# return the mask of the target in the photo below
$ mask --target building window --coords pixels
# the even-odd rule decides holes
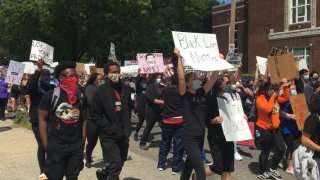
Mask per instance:
[[[288,48],[288,52],[289,52],[293,53],[294,57],[298,59],[301,58],[307,59],[306,60],[307,64],[309,69],[310,69],[310,47],[307,47],[303,48]]]
[[[311,0],[291,0],[291,24],[297,23],[308,22],[310,21],[311,13]]]

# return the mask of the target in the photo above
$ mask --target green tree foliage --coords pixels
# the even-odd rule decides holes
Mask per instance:
[[[116,52],[118,59],[134,59],[137,52],[162,52],[168,56],[173,46],[171,31],[202,32],[211,32],[211,18],[212,6],[219,4],[214,0],[107,0],[5,0],[0,6],[0,59],[5,56],[17,60],[28,60],[32,40],[39,40],[47,43],[55,47],[54,57],[55,61],[72,60],[87,60],[93,57],[101,64],[106,61],[109,51],[110,41],[116,44]]]

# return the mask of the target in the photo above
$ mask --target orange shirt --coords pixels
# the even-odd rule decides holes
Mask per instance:
[[[289,101],[290,97],[290,92],[288,87],[284,87],[283,90],[284,93],[276,98],[272,97],[268,101],[265,95],[259,95],[256,99],[256,105],[258,116],[257,120],[256,125],[262,129],[271,130],[279,128],[280,123],[279,112],[280,107],[279,104],[284,103]]]

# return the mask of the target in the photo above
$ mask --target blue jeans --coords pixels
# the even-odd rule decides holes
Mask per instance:
[[[170,150],[172,139],[173,141],[173,156],[172,171],[175,172],[179,172],[182,170],[183,162],[182,157],[183,159],[183,152],[181,136],[181,129],[182,125],[167,124],[163,124],[162,131],[162,142],[160,146],[159,153],[158,169],[159,168],[164,168],[166,164],[167,160],[167,156]]]

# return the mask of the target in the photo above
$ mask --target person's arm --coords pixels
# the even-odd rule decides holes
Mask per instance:
[[[277,101],[280,103],[284,103],[289,101],[290,99],[290,91],[289,87],[285,86],[284,88],[283,86],[283,94],[277,97]]]
[[[83,123],[82,134],[83,142],[85,142],[87,135],[87,111],[84,109],[81,113],[81,120]]]
[[[49,113],[49,111],[48,110],[44,110],[38,109],[39,128],[39,131],[43,147],[45,148],[43,149],[46,149],[48,144],[48,125],[47,120]]]
[[[306,133],[303,133],[301,139],[301,143],[307,147],[315,151],[320,152],[320,146],[311,140],[311,135]]]
[[[164,101],[160,99],[154,99],[154,101],[153,102],[158,105],[163,105],[164,103]]]
[[[259,76],[259,70],[258,65],[256,65],[255,78],[253,84],[253,89],[254,93],[258,88]]]
[[[186,92],[186,88],[185,75],[185,71],[182,63],[182,59],[178,48],[175,48],[174,50],[174,54],[175,54],[178,60],[177,65],[177,71],[179,82],[179,93],[182,97]]]
[[[239,66],[234,74],[234,76],[238,81],[241,77],[241,73],[242,63],[240,62]]]
[[[210,80],[209,78],[203,87],[205,91],[205,94],[207,94],[212,88],[218,78],[219,75],[219,71],[214,71],[216,72],[212,72],[212,75],[211,73]]]

